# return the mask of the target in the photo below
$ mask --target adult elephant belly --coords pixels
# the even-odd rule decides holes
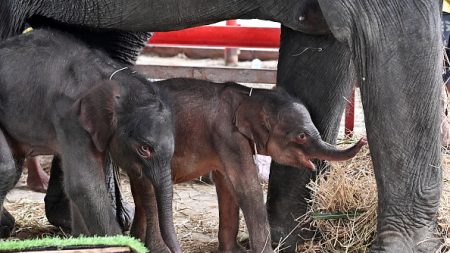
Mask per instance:
[[[286,26],[296,30],[311,33],[327,33],[329,30],[318,5],[317,0],[287,0],[283,1],[271,0],[146,0],[88,0],[72,1],[50,0],[2,0],[0,4],[0,15],[2,19],[0,35],[3,39],[21,32],[26,21],[35,16],[44,17],[61,23],[85,27],[140,32],[175,30],[199,25],[208,24],[228,19],[243,18],[260,18],[280,22]]]
[[[134,64],[137,56],[144,46],[150,36],[149,32],[174,30],[211,23],[227,19],[246,18],[256,18],[276,21],[292,29],[311,34],[329,34],[329,29],[316,0],[163,0],[85,0],[73,1],[51,0],[1,0],[0,5],[0,40],[20,34],[28,23],[35,27],[54,27],[73,34],[81,40],[93,47],[106,52],[109,56],[126,64]]]

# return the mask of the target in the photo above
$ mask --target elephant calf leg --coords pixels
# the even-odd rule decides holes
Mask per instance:
[[[63,189],[63,175],[61,163],[61,159],[57,156],[55,156],[52,161],[51,172],[47,193],[44,200],[45,202],[45,210],[47,218],[52,225],[61,227],[70,230],[71,226],[70,207],[70,202]],[[134,211],[129,203],[123,201],[119,187],[118,177],[116,177],[112,166],[105,166],[105,176],[108,183],[106,184],[109,195],[112,200],[112,209],[116,214],[117,219],[123,231],[128,230],[134,215]]]
[[[226,165],[225,170],[227,173],[227,180],[230,184],[230,188],[234,191],[239,206],[242,210],[249,233],[250,245],[251,252],[269,253],[273,252],[270,234],[270,230],[265,206],[263,196],[263,192],[257,174],[257,169],[253,161],[249,162],[245,160],[242,165],[230,163]],[[230,168],[246,168],[244,169],[240,169],[238,173]]]
[[[218,199],[219,211],[219,218],[220,218],[218,235],[219,241],[219,253],[241,253],[246,251],[236,242],[239,226],[239,207],[236,200],[230,191],[223,175],[218,172],[213,172],[213,180],[215,184]]]
[[[158,216],[158,211],[154,189],[150,183],[145,183],[146,179],[130,177],[130,183],[133,196],[135,203],[135,208],[136,208],[132,226],[130,231],[131,235],[141,240],[149,248],[150,252],[170,252],[169,248],[166,245],[162,237]]]
[[[49,176],[43,169],[39,161],[39,157],[30,157],[26,159],[26,166],[28,170],[27,184],[30,189],[34,191],[39,192],[45,193],[47,191],[49,180]]]
[[[85,230],[83,224],[88,225],[89,230],[85,235],[113,235],[122,234],[121,230],[115,215],[111,209],[111,204],[104,181],[104,177],[102,160],[95,157],[89,153],[88,147],[78,147],[71,143],[64,143],[66,150],[61,154],[61,158],[64,171],[64,187],[68,197],[75,208],[71,208],[72,222],[72,234],[76,235],[85,234]],[[75,147],[78,150],[70,150]]]

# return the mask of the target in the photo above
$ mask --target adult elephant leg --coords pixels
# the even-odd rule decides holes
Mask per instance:
[[[15,220],[13,216],[4,208],[3,207],[0,218],[0,238],[4,238],[9,237],[15,225]]]
[[[435,252],[441,241],[435,238],[434,232],[440,199],[442,175],[439,132],[440,112],[439,96],[442,83],[442,48],[440,30],[440,10],[439,1],[395,1],[375,0],[369,1],[319,1],[334,34],[339,38],[349,42],[361,81],[361,88],[368,138],[378,190],[378,206],[377,233],[371,252]]]
[[[119,172],[120,174],[119,168],[114,166],[112,161],[110,157],[107,157],[104,168],[105,177],[107,189],[112,203],[112,208],[116,215],[117,220],[123,231],[127,231],[130,229],[132,221],[134,214],[134,208],[132,208],[130,204],[123,199],[120,186],[121,185],[120,181]]]
[[[355,82],[354,71],[348,48],[344,45],[338,42],[331,36],[310,36],[283,27],[282,30],[277,83],[289,93],[303,100],[310,112],[313,120],[325,141],[335,143],[341,118],[346,102],[345,97],[350,94],[351,89]],[[284,239],[284,246],[290,246],[288,251],[294,251],[296,243],[301,240],[298,235],[308,236],[300,232],[301,228],[296,227],[297,223],[295,219],[304,214],[307,208],[306,198],[311,197],[306,185],[316,175],[306,169],[298,169],[273,163],[271,168],[267,204],[269,219],[271,227],[272,242],[279,242]],[[323,168],[317,161],[319,170]]]
[[[15,220],[13,216],[4,208],[3,208],[0,213],[0,238],[5,238],[9,236],[13,230],[15,225]],[[15,177],[12,183],[13,186],[16,185],[20,178],[22,174],[23,164],[24,160],[20,159],[15,161],[16,166],[16,170]],[[5,178],[6,180],[7,176],[8,175],[2,174]]]
[[[0,130],[0,238],[8,237],[12,231],[15,225],[15,221],[12,215],[3,207],[4,201],[6,198],[6,194],[15,186],[19,179],[22,172],[23,159],[19,160],[14,160],[13,154],[6,137],[2,130]]]

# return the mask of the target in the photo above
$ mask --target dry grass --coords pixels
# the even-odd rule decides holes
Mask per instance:
[[[442,252],[450,252],[450,155],[446,153],[443,157],[443,189],[442,193],[440,211],[439,209],[438,223],[440,227],[440,233],[444,239],[444,243]]]
[[[53,226],[49,224],[45,216],[44,204],[39,204],[28,202],[23,203],[12,203],[5,205],[11,212],[16,220],[16,225],[10,239],[28,239],[41,238],[51,236],[67,236],[62,230]]]
[[[316,181],[311,182],[308,186],[314,194],[310,202],[310,209],[308,213],[299,219],[300,224],[310,223],[310,229],[315,230],[316,237],[300,247],[298,252],[367,252],[374,238],[376,227],[376,213],[377,193],[372,164],[368,149],[366,146],[357,156],[349,161],[331,164],[332,168],[318,177]],[[441,208],[438,220],[440,227],[440,233],[445,243],[439,252],[449,252],[450,240],[448,236],[450,229],[450,155],[444,154],[443,162],[444,180]]]
[[[318,240],[302,246],[302,252],[366,252],[367,248],[371,243],[375,231],[376,223],[376,204],[377,200],[375,179],[374,178],[368,148],[366,147],[354,158],[348,161],[333,164],[331,169],[319,176],[316,181],[311,181],[308,187],[313,193],[313,197],[310,201],[310,210],[307,215],[300,219],[300,222],[307,222],[311,221],[311,228],[317,232]]]

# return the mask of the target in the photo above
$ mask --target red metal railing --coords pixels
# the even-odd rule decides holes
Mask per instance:
[[[155,45],[159,44],[168,45],[199,46],[204,46],[209,47],[213,46],[220,47],[232,47],[267,48],[278,48],[280,44],[280,28],[241,27],[239,26],[201,26],[177,31],[165,32],[158,32],[153,35],[149,42],[150,44]]]
[[[254,27],[228,26],[201,26],[177,31],[165,32],[158,32],[153,35],[149,42],[153,46],[163,45],[192,46],[217,47],[232,47],[241,48],[245,47],[252,48],[279,48],[280,44],[280,28]],[[354,127],[354,92],[353,90],[351,98],[347,105],[345,116],[345,133],[348,137],[352,135]]]

